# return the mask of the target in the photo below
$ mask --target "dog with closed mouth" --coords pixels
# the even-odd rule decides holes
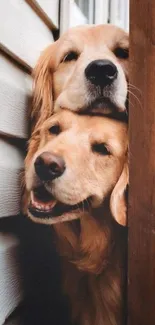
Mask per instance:
[[[84,325],[123,325],[123,296],[126,239],[125,228],[120,226],[126,224],[126,209],[125,192],[128,181],[128,163],[127,159],[128,141],[127,125],[122,121],[116,121],[108,117],[79,114],[64,109],[56,113],[35,129],[30,140],[28,152],[25,162],[25,176],[26,192],[24,205],[25,213],[35,222],[53,226],[55,230],[57,247],[62,260],[64,288],[64,292],[69,298],[71,306],[73,323]]]
[[[118,111],[123,113],[126,109],[127,89],[129,63],[128,59],[129,53],[129,45],[128,34],[118,27],[111,25],[90,25],[86,26],[76,27],[70,29],[55,42],[43,51],[34,70],[34,86],[32,112],[33,129],[36,123],[41,123],[49,117],[55,112],[62,108],[66,108],[75,112],[86,111],[97,113],[110,114]]]

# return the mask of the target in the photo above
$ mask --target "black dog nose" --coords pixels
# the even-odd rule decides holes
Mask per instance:
[[[111,61],[107,60],[94,60],[86,67],[85,72],[86,78],[93,84],[97,86],[105,87],[105,86],[109,85],[116,79],[117,75],[117,68]]]
[[[61,176],[63,173],[65,169],[65,163],[62,157],[61,157],[49,152],[44,152],[39,156],[37,157],[34,164],[36,173],[41,180],[44,181],[53,180]]]

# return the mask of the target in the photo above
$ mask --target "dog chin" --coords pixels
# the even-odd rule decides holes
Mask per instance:
[[[123,105],[120,107],[113,101],[110,98],[106,97],[101,97],[96,99],[91,102],[90,103],[87,107],[83,107],[81,110],[82,113],[96,114],[103,115],[108,115],[115,114],[120,112],[120,113],[125,111],[125,105]]]
[[[48,225],[52,225],[60,223],[72,221],[81,218],[82,214],[84,213],[80,213],[77,209],[77,211],[65,213],[60,216],[58,216],[54,218],[51,216],[50,218],[50,216],[42,218],[40,216],[39,218],[34,216],[28,209],[28,216],[32,221],[36,223]]]
[[[126,111],[125,100],[123,102],[123,98],[116,98],[116,99],[111,96],[103,96],[101,97],[90,98],[84,103],[85,102],[81,102],[77,108],[77,101],[74,106],[73,100],[70,104],[70,101],[66,98],[56,101],[55,104],[54,108],[54,112],[58,112],[62,109],[68,109],[72,111],[76,111],[83,114],[94,114],[109,115],[113,114],[122,113]]]

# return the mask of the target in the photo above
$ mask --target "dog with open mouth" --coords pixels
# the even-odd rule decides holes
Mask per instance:
[[[71,28],[55,42],[43,51],[37,63],[33,73],[34,81],[34,86],[32,110],[32,114],[33,128],[36,123],[41,123],[49,117],[55,112],[62,108],[66,108],[75,112],[86,111],[97,113],[109,114],[113,113],[126,111],[127,91],[128,75],[129,71],[129,43],[128,34],[123,30],[115,26],[109,25],[91,25]]]
[[[127,126],[125,122],[112,119],[108,117],[76,114],[68,110],[60,110],[35,129],[30,140],[28,152],[25,163],[25,173],[26,193],[24,205],[25,212],[32,221],[53,226],[55,230],[57,247],[62,260],[64,283],[64,292],[69,297],[71,306],[73,323],[84,325],[123,325],[123,299],[122,295],[124,284],[124,269],[125,257],[124,253],[126,244],[125,233],[125,228],[119,225],[126,225],[126,207],[125,192],[128,181],[128,164],[127,160],[128,140]]]

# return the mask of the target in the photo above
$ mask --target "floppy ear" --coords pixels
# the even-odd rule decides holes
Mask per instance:
[[[38,128],[38,126],[49,117],[51,116],[53,109],[53,96],[52,91],[53,93],[52,84],[52,79],[53,55],[53,51],[55,46],[55,42],[43,51],[32,74],[34,82],[33,86],[32,109],[31,113],[32,123],[32,131],[36,125]]]
[[[122,173],[119,179],[112,192],[110,200],[110,206],[112,215],[114,218],[120,225],[125,226],[127,222],[127,204],[125,196],[125,191],[129,182],[129,175],[128,166],[126,162],[125,164]]]

